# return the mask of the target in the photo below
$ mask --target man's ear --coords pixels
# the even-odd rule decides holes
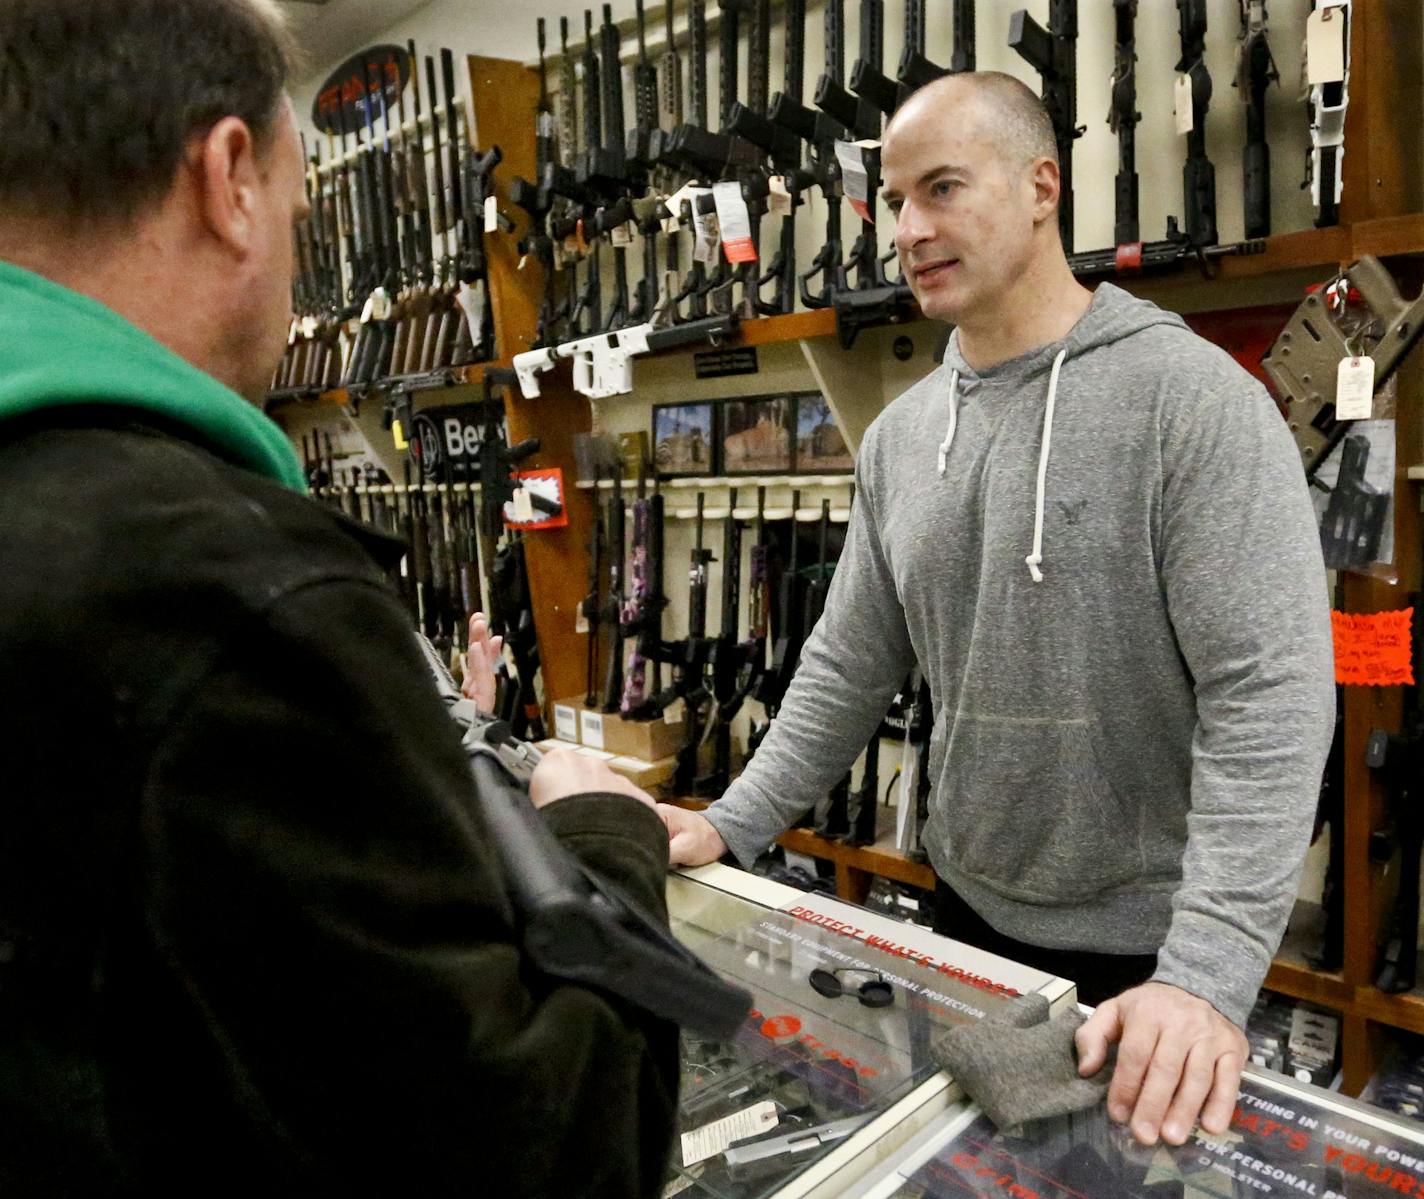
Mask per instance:
[[[199,214],[210,233],[238,257],[245,257],[251,250],[258,231],[257,206],[261,176],[253,134],[245,121],[230,115],[217,122],[194,148],[190,161],[194,170]]]
[[[1033,216],[1036,224],[1056,217],[1061,188],[1060,167],[1050,158],[1039,158],[1033,164],[1030,174],[1030,181],[1033,191]]]

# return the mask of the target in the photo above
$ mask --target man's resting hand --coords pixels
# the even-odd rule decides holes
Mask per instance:
[[[1110,1043],[1119,1042],[1116,1065],[1107,1100],[1108,1115],[1115,1121],[1130,1124],[1132,1135],[1142,1144],[1155,1144],[1159,1134],[1168,1144],[1183,1145],[1199,1118],[1203,1130],[1219,1135],[1228,1129],[1248,1048],[1243,1032],[1205,1000],[1174,986],[1151,981],[1104,1002],[1076,1033],[1080,1075],[1091,1076],[1105,1063]]]
[[[655,807],[669,833],[670,864],[696,866],[716,861],[728,851],[721,836],[702,814],[660,802]]]
[[[563,798],[592,793],[611,793],[627,795],[655,808],[653,799],[629,780],[613,771],[603,762],[568,749],[553,749],[546,753],[532,773],[529,790],[532,803],[538,809]]]

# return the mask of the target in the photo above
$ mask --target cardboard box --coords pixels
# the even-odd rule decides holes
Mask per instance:
[[[647,762],[657,762],[676,755],[686,742],[687,728],[679,701],[674,724],[661,717],[651,720],[624,720],[616,713],[606,713],[585,707],[582,697],[559,700],[554,705],[554,730],[557,737],[567,741],[576,740],[590,748]]]
[[[601,751],[560,739],[547,739],[536,746],[542,753],[554,749],[569,749],[605,761],[609,768],[648,791],[670,780],[676,769],[677,759],[675,755],[658,761],[648,761]]]

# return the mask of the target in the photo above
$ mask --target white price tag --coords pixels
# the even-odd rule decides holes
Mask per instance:
[[[684,1167],[690,1166],[723,1152],[735,1141],[764,1133],[776,1127],[778,1120],[775,1102],[767,1100],[681,1135],[681,1147]]]
[[[680,206],[675,206],[670,198],[665,198],[662,203],[669,215],[660,219],[661,230],[664,234],[670,236],[676,235],[681,229],[680,212]]]
[[[1372,419],[1375,365],[1372,358],[1366,357],[1341,359],[1338,367],[1336,397],[1336,420],[1367,420]]]
[[[521,254],[516,267],[516,271],[523,271],[526,267],[528,260],[528,254]]]
[[[498,229],[499,221],[497,199],[496,195],[490,194],[484,201],[483,213],[484,233],[491,233]]]
[[[556,738],[571,742],[578,742],[578,711],[570,705],[562,704],[554,704],[553,709]]]
[[[298,318],[294,317],[289,327],[289,331],[286,343],[290,346],[294,344],[298,336],[299,324]]]
[[[768,215],[775,216],[784,216],[790,213],[793,208],[792,198],[788,190],[783,176],[772,176],[769,180]]]
[[[473,288],[467,283],[462,283],[456,297],[458,303],[465,314],[472,344],[476,346],[482,345],[484,341],[485,294],[483,286]]]
[[[302,318],[300,322],[300,331],[302,337],[309,340],[315,338],[318,327],[318,322],[314,316],[309,315]]]
[[[614,227],[610,232],[610,240],[613,247],[625,248],[631,246],[633,239],[633,226],[631,222],[625,222]]]
[[[681,187],[665,200],[665,205],[676,219],[680,214],[684,203],[692,198],[694,191],[698,190],[695,183],[690,181]]]
[[[514,521],[518,523],[533,523],[535,515],[531,497],[526,487],[518,487],[513,494]]]
[[[586,613],[582,603],[575,608],[575,633],[580,635],[589,634],[591,627]]]
[[[693,190],[690,196],[690,205],[693,218],[695,235],[693,253],[693,260],[704,265],[715,265],[717,261],[717,249],[719,242],[719,234],[715,213],[711,212],[704,213],[699,210],[699,197],[711,194],[710,189],[701,188]]]
[[[665,706],[663,713],[664,723],[668,725],[679,725],[683,723],[685,708],[685,701],[679,698]]]
[[[721,237],[727,259],[730,263],[737,264],[757,261],[757,248],[752,238],[749,213],[738,180],[717,182],[712,189]]]
[[[584,745],[595,749],[602,750],[604,746],[603,723],[603,713],[584,710],[580,712],[580,739]]]
[[[1174,87],[1174,104],[1176,131],[1179,135],[1189,134],[1193,128],[1192,82],[1189,74],[1178,74]]]
[[[1345,36],[1346,22],[1343,9],[1328,7],[1312,11],[1307,18],[1306,47],[1306,83],[1312,86],[1342,81],[1345,77]]]
[[[870,182],[861,143],[837,140],[835,144],[835,152],[841,171],[844,194],[862,220],[869,220]]]

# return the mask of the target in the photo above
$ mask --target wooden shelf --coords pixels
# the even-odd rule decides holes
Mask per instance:
[[[492,368],[512,368],[512,359],[500,359],[449,369],[449,379],[409,389],[409,394],[416,395],[438,394],[462,386],[478,385],[483,382],[485,372]],[[268,397],[263,410],[270,412],[293,405],[309,404],[345,407],[352,403],[348,388],[336,388],[312,394],[292,395],[284,392]],[[380,380],[365,392],[370,395],[387,395],[391,393],[390,380]]]
[[[1417,991],[1400,994],[1386,993],[1373,986],[1356,988],[1354,999],[1355,1008],[1362,1015],[1377,1022],[1418,1034],[1424,1034],[1424,995]]]
[[[1322,941],[1325,921],[1323,910],[1318,903],[1298,901],[1295,905],[1281,946],[1263,984],[1265,988],[1302,1000],[1336,1008],[1347,1007],[1352,997],[1352,990],[1341,973],[1329,973],[1316,970],[1309,966],[1308,955],[1318,951]]]
[[[917,862],[893,846],[894,809],[883,805],[877,811],[877,841],[871,846],[854,847],[822,837],[807,828],[792,828],[777,838],[777,844],[790,851],[836,864],[837,896],[858,903],[864,903],[874,877],[881,877],[930,891],[935,889],[935,874],[929,865]],[[665,797],[663,801],[696,812],[708,807],[708,801],[684,796]]]
[[[350,405],[350,395],[346,388],[337,388],[317,393],[294,395],[287,391],[269,396],[264,402],[263,410],[268,413],[294,406],[316,405],[334,407],[346,407]]]
[[[829,308],[803,311],[741,322],[737,341],[741,344],[750,346],[772,344],[834,335],[836,328],[834,312]]]
[[[754,491],[757,487],[803,489],[854,486],[854,476],[850,473],[832,475],[716,476],[698,477],[682,477],[658,480],[658,488],[664,492],[686,490],[704,492],[714,489],[737,489]],[[612,479],[604,479],[597,482],[599,490],[611,491],[615,485]],[[593,480],[579,480],[576,486],[589,491],[596,486]],[[622,481],[625,493],[637,483],[626,478]]]
[[[1340,974],[1315,971],[1307,966],[1277,957],[1272,964],[1263,983],[1264,988],[1297,999],[1336,1009],[1343,1009],[1351,1003],[1351,990]]]

